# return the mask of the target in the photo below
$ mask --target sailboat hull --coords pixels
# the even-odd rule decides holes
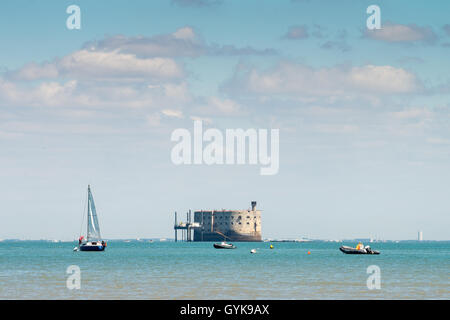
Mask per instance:
[[[80,247],[80,251],[103,251],[106,249],[102,246],[97,246],[93,247],[94,246],[90,247]]]
[[[102,244],[97,245],[89,244],[84,244],[80,245],[80,251],[103,251],[105,250],[105,246],[101,245]]]

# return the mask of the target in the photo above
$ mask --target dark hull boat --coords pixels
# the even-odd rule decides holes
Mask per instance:
[[[219,249],[234,249],[237,247],[232,244],[227,243],[223,242],[221,243],[214,243],[214,248]]]
[[[103,241],[103,243],[92,242],[88,242],[80,245],[80,251],[104,251],[106,247],[106,245]]]
[[[348,254],[380,254],[380,252],[378,251],[373,250],[369,248],[359,249],[354,248],[346,246],[342,246],[339,248],[343,253]]]

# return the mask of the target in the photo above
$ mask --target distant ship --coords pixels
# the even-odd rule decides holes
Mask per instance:
[[[74,251],[104,251],[107,245],[106,241],[103,241],[101,237],[97,214],[94,201],[91,190],[88,184],[87,215],[87,230],[86,239],[84,239],[84,236],[80,236],[78,246],[74,248]]]

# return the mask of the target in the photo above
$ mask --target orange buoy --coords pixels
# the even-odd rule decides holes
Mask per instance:
[[[309,255],[312,253],[309,251],[306,253]]]

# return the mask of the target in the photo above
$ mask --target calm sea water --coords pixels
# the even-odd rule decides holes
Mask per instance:
[[[373,243],[372,248],[381,251],[381,255],[344,255],[338,250],[340,243],[319,242],[301,243],[273,243],[274,249],[269,249],[270,243],[234,243],[239,247],[234,250],[218,250],[213,248],[211,243],[154,242],[134,241],[128,242],[118,241],[108,241],[108,249],[104,252],[72,252],[75,243],[54,243],[43,241],[0,241],[0,299],[7,299],[450,299],[450,242],[423,242]],[[79,265],[81,272],[81,289],[68,290],[66,286],[67,268],[71,265]],[[378,265],[381,271],[381,290],[369,290],[366,283],[368,276],[367,267],[371,265]],[[249,254],[252,248],[257,248],[257,254]]]

